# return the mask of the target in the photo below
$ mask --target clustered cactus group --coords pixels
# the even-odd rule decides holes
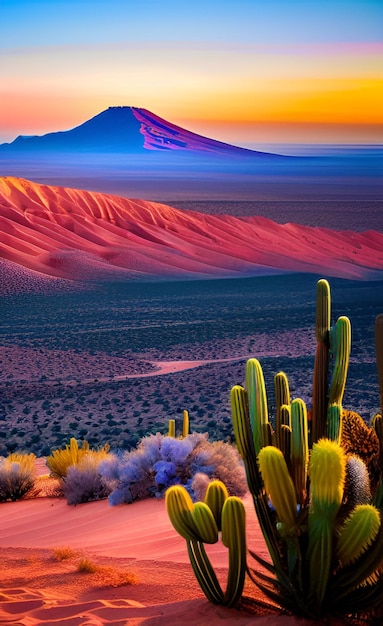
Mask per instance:
[[[244,567],[255,583],[266,595],[289,611],[312,617],[333,613],[360,615],[383,607],[383,424],[381,415],[374,416],[371,428],[381,451],[375,481],[370,480],[369,469],[360,457],[348,453],[342,442],[343,409],[342,404],[351,344],[350,320],[342,315],[331,328],[330,289],[327,280],[319,280],[317,288],[317,305],[316,326],[317,348],[315,356],[311,412],[300,398],[291,401],[288,380],[282,371],[275,376],[276,415],[273,429],[268,413],[268,405],[262,367],[255,358],[247,361],[245,387],[235,385],[231,391],[233,426],[238,449],[244,461],[248,485],[271,559],[271,563],[250,552],[251,557],[266,570],[267,574],[245,563],[244,544],[237,535],[244,532],[244,512],[238,502],[238,522],[236,527],[222,533],[222,541],[233,550],[234,537],[240,554],[229,563],[238,570],[229,569],[229,581],[237,579],[238,585],[230,596],[216,587],[214,574],[201,545],[209,539],[218,540],[217,531],[220,527],[209,499],[203,504],[203,515],[199,505],[190,506],[179,487],[170,489],[167,494],[167,509],[173,525],[187,541],[192,565],[202,589],[211,601],[231,605],[238,601],[244,581]],[[376,346],[381,402],[383,406],[383,315],[376,320]],[[221,509],[221,520],[225,520],[225,510],[230,496]],[[197,560],[194,555],[195,549],[200,556]],[[213,580],[214,594],[209,588]]]

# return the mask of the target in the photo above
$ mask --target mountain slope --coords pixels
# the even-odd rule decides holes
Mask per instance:
[[[288,224],[281,225],[263,217],[239,218],[228,216],[216,216],[178,210],[169,206],[141,200],[133,200],[87,191],[41,185],[22,179],[0,178],[0,258],[5,259],[8,269],[11,263],[47,276],[76,280],[104,279],[108,280],[162,278],[202,278],[264,275],[288,272],[305,272],[356,279],[383,279],[383,233],[372,231],[358,233]]]
[[[138,153],[145,154],[148,150],[165,151],[184,151],[192,153],[201,153],[213,155],[242,156],[273,156],[233,146],[198,135],[175,125],[142,108],[124,106],[122,107],[111,107],[71,130],[49,133],[42,136],[19,136],[12,143],[0,145],[0,152],[11,153],[40,151],[57,152],[92,152],[101,153],[105,152],[120,153]]]

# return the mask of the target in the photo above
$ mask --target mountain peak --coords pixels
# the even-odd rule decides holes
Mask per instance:
[[[11,143],[0,145],[1,152],[56,152],[111,153],[134,154],[139,153],[143,154],[153,150],[162,152],[179,151],[186,152],[195,156],[205,154],[227,156],[244,156],[261,154],[256,152],[207,138],[182,128],[154,114],[146,109],[132,106],[119,105],[110,107],[83,123],[69,130],[49,133],[42,136],[20,136]]]

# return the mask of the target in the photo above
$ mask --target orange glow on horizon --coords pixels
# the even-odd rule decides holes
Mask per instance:
[[[383,139],[383,89],[379,79],[352,79],[291,80],[265,80],[260,84],[240,85],[240,89],[223,91],[211,90],[192,102],[183,97],[166,102],[153,99],[143,102],[112,97],[108,94],[98,97],[78,97],[39,93],[29,93],[21,99],[19,93],[10,92],[3,94],[0,105],[1,126],[7,129],[8,138],[0,141],[11,141],[20,134],[40,134],[69,129],[79,125],[108,107],[118,105],[144,107],[167,120],[199,134],[230,143],[251,142],[288,142],[381,143]]]

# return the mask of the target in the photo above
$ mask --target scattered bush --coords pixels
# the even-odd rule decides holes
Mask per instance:
[[[219,442],[211,443],[207,441],[208,434],[194,433],[182,439],[177,439],[157,433],[143,438],[135,450],[101,462],[98,469],[112,490],[109,500],[112,505],[127,503],[150,497],[163,497],[167,489],[172,485],[179,484],[184,485],[194,500],[206,489],[208,482],[215,479],[224,480],[231,495],[244,495],[247,490],[245,474],[242,462],[235,448],[227,443]],[[205,481],[200,475],[206,476]]]
[[[100,474],[98,468],[100,461],[96,455],[89,454],[84,457],[78,465],[74,465],[68,468],[66,478],[63,487],[64,494],[67,499],[68,504],[78,504],[103,499],[107,497],[111,492],[111,488]]]
[[[15,501],[23,498],[33,490],[35,479],[35,460],[36,458],[34,454],[11,453],[7,458],[0,458],[0,502]]]

